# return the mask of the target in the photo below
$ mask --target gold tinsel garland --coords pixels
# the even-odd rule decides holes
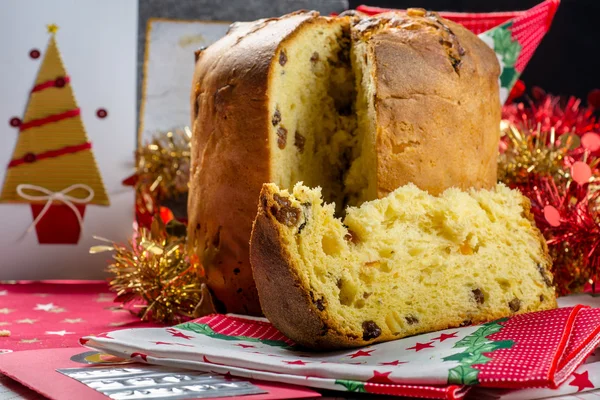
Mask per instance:
[[[113,251],[112,261],[108,267],[108,271],[112,276],[110,283],[111,290],[117,293],[115,301],[123,303],[124,307],[134,312],[143,320],[153,320],[171,324],[215,312],[210,293],[205,283],[202,268],[190,261],[185,249],[185,226],[173,220],[165,226],[159,218],[153,220],[151,230],[140,226],[127,247],[101,238],[96,239],[107,241],[110,245],[95,246],[90,249],[91,253]]]
[[[191,130],[187,127],[155,135],[151,142],[139,148],[136,154],[137,163],[135,174],[124,182],[135,187],[136,192],[136,213],[139,222],[146,227],[150,225],[151,218],[160,211],[161,206],[168,206],[177,218],[185,220],[187,214],[186,210],[190,165],[191,145]]]

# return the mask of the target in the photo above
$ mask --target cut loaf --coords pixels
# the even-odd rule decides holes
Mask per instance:
[[[461,26],[420,9],[366,18],[345,16],[324,17],[315,12],[298,12],[281,17],[233,25],[227,35],[198,54],[191,95],[193,138],[191,176],[188,208],[190,249],[206,270],[208,284],[222,311],[250,314],[261,312],[249,261],[248,245],[258,197],[263,183],[272,182],[290,190],[298,180],[312,187],[320,186],[325,199],[336,204],[337,210],[381,197],[410,181],[433,194],[439,194],[448,187],[469,188],[491,188],[495,184],[500,115],[498,84],[499,66],[494,52],[473,34]]]
[[[258,213],[251,236],[251,260],[263,312],[275,327],[297,343],[311,348],[326,349],[361,346],[431,331],[479,323],[519,313],[555,308],[556,302],[546,245],[529,212],[529,201],[517,191],[500,184],[490,190],[468,190],[448,189],[437,198],[411,184],[401,187],[383,199],[367,202],[358,208],[350,207],[343,221],[334,217],[334,206],[323,202],[320,189],[313,189],[297,184],[291,194],[273,184],[265,184],[262,189]]]

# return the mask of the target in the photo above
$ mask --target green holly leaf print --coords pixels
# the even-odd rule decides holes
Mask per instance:
[[[442,358],[443,361],[456,361],[462,363],[463,360],[468,358],[472,356],[472,353],[468,352],[461,352],[463,353],[458,353]]]
[[[450,356],[442,358],[445,361],[457,361],[462,365],[466,365],[483,364],[489,361],[491,359],[485,356],[480,353],[475,352],[468,351],[470,352],[465,352],[454,354]]]
[[[491,358],[485,356],[479,353],[474,353],[476,354],[471,354],[464,358],[463,359],[461,364],[466,365],[471,365],[484,364],[491,360]]]
[[[264,340],[243,336],[230,336],[221,334],[214,331],[206,324],[188,323],[184,323],[176,326],[178,329],[190,331],[212,337],[212,338],[229,341],[240,341],[255,342],[265,344],[270,346],[286,348],[292,347],[285,342],[273,340]]]
[[[463,365],[450,369],[449,374],[448,381],[449,383],[465,385],[475,385],[479,383],[478,379],[478,375],[479,371],[469,366],[461,366]]]
[[[211,336],[216,334],[207,324],[187,323],[183,323],[176,326],[177,329],[185,330],[194,332],[200,334]]]
[[[500,77],[500,85],[503,87],[512,88],[512,87],[518,78],[519,74],[517,72],[514,68],[514,67],[505,66]]]
[[[362,382],[350,380],[336,380],[335,383],[343,386],[348,390],[346,391],[355,392],[366,393],[366,391],[364,387],[364,383]]]
[[[479,345],[488,341],[488,339],[481,335],[477,335],[473,334],[466,337],[455,343],[454,348],[467,347],[471,348],[471,347]]]

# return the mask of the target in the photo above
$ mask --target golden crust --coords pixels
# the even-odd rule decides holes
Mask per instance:
[[[500,107],[498,89],[499,64],[493,51],[471,32],[459,25],[429,13],[422,17],[412,17],[383,15],[377,29],[364,30],[361,35],[368,38],[368,50],[373,63],[371,71],[376,90],[374,102],[377,116],[377,195],[381,198],[398,187],[411,182],[435,195],[450,187],[469,188],[492,188],[497,181],[497,156],[499,137]]]
[[[258,212],[253,226],[250,244],[250,256],[254,276],[260,297],[261,306],[264,314],[275,327],[298,344],[308,348],[324,350],[329,349],[352,348],[402,338],[395,335],[386,327],[381,328],[381,335],[371,340],[363,340],[363,333],[350,326],[338,326],[329,316],[326,308],[320,310],[312,299],[309,283],[304,281],[298,271],[300,267],[285,249],[285,244],[289,236],[273,214],[279,207],[279,203],[273,199],[274,189],[268,185],[263,185],[258,206]],[[437,325],[416,328],[405,336],[487,322],[508,316],[505,310],[494,311],[473,316],[459,315],[440,316]],[[547,299],[536,311],[556,308],[556,299]],[[529,216],[528,200],[524,199],[525,217]],[[547,268],[551,262],[548,256],[544,271],[551,277]],[[545,242],[540,233],[540,240],[545,249]],[[528,311],[521,309],[517,315]],[[534,224],[531,228],[539,232]]]
[[[256,199],[263,183],[272,181],[270,167],[268,91],[272,64],[281,44],[292,37],[301,26],[318,18],[319,13],[302,11],[279,18],[233,24],[226,36],[203,51],[198,52],[191,97],[193,139],[190,189],[188,203],[188,234],[190,251],[196,254],[206,270],[209,286],[222,311],[255,315],[262,314],[250,267],[248,242],[256,209]],[[435,194],[450,186],[469,187],[491,187],[495,181],[497,143],[499,135],[498,64],[492,51],[472,34],[460,26],[444,21],[453,30],[454,39],[443,32],[434,32],[429,29],[406,31],[391,26],[370,32],[370,51],[375,61],[372,69],[377,87],[375,104],[379,126],[376,139],[377,167],[377,193],[379,197],[410,181]],[[459,73],[454,70],[440,41],[440,37],[458,41],[465,51]],[[387,21],[378,16],[370,21]],[[424,113],[422,109],[437,110],[432,113]]]
[[[252,277],[248,254],[248,245],[253,219],[256,214],[256,199],[264,182],[270,181],[268,130],[267,87],[272,60],[282,39],[294,32],[299,26],[319,14],[312,12],[298,12],[281,18],[234,24],[226,36],[197,55],[198,59],[192,83],[191,101],[193,134],[191,175],[188,205],[188,238],[191,251],[197,255],[206,270],[209,287],[220,303],[222,311],[255,315],[261,314],[257,293]]]

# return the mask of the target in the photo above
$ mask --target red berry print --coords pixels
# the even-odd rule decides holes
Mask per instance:
[[[21,119],[17,117],[14,117],[10,119],[10,126],[15,127],[19,127],[21,124],[22,123]]]
[[[39,58],[41,54],[39,50],[35,49],[32,49],[29,53],[30,58],[34,59],[38,59]]]
[[[106,109],[101,108],[96,111],[96,113],[97,117],[102,119],[107,117],[108,114]]]
[[[55,87],[60,88],[64,87],[66,83],[65,79],[61,77],[60,77],[55,80]]]

